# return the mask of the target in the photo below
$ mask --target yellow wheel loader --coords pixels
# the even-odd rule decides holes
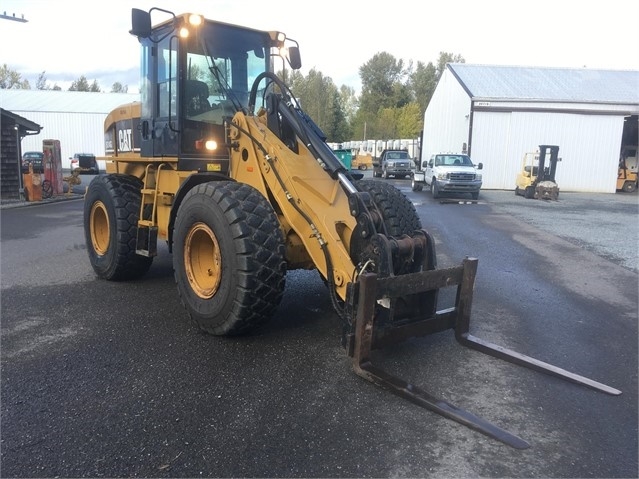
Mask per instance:
[[[133,8],[131,33],[142,43],[141,102],[116,108],[105,120],[107,173],[94,178],[85,195],[84,220],[88,257],[98,277],[108,280],[127,280],[143,276],[151,265],[159,241],[166,242],[171,253],[178,294],[189,316],[202,330],[215,335],[236,335],[250,332],[270,319],[283,295],[287,269],[316,269],[325,281],[333,307],[343,322],[343,345],[359,375],[407,399],[516,448],[527,448],[528,442],[377,368],[371,361],[371,351],[411,338],[453,329],[460,344],[614,395],[621,391],[478,339],[468,333],[477,258],[464,258],[457,267],[437,270],[434,240],[422,227],[413,204],[396,188],[382,181],[355,179],[334,154],[318,126],[303,111],[290,90],[275,72],[301,68],[299,46],[280,32],[255,30],[186,14],[180,16],[156,7],[147,12]],[[438,310],[438,292],[447,286],[456,289],[455,307]],[[169,16],[166,20],[152,27],[151,14]]]

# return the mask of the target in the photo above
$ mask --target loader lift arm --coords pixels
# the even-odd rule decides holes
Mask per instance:
[[[327,263],[328,281],[336,311],[346,322],[344,343],[349,355],[353,358],[353,370],[360,376],[414,403],[518,449],[529,448],[529,443],[517,436],[473,414],[435,397],[422,389],[390,374],[373,364],[371,351],[415,337],[453,329],[458,343],[490,355],[612,395],[619,395],[621,391],[538,360],[480,339],[470,334],[470,321],[473,290],[478,262],[475,258],[466,258],[461,266],[437,271],[434,241],[427,231],[415,231],[411,237],[390,238],[383,230],[378,213],[352,183],[343,166],[326,145],[314,123],[296,107],[293,100],[286,98],[270,102],[272,122],[268,127],[277,132],[285,131],[300,139],[331,177],[340,182],[349,197],[351,212],[365,228],[370,246],[365,256],[375,264],[376,270],[363,270],[350,284],[343,310],[334,296],[330,252],[324,248]],[[441,311],[437,310],[438,291],[443,287],[457,286],[455,306]],[[278,78],[271,74],[264,74],[264,78],[270,78],[283,91],[288,91]],[[256,87],[251,90],[249,111],[254,108]],[[390,307],[380,306],[383,301],[389,301]],[[408,269],[399,265],[412,264]],[[271,161],[274,172],[278,167]]]

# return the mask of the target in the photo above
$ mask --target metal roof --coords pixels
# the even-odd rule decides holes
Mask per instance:
[[[79,113],[108,113],[117,106],[139,100],[139,94],[65,91],[59,90],[34,90],[0,89],[0,105],[4,110],[26,112],[56,112]]]
[[[448,63],[448,67],[472,99],[492,99],[534,101],[552,101],[618,104],[639,104],[639,71],[629,70],[604,70],[514,66],[476,65],[461,63]]]
[[[23,137],[27,134],[38,134],[42,130],[42,126],[28,119],[9,111],[5,110],[4,108],[0,108],[0,116],[5,116],[11,119],[15,124],[19,126],[24,134]]]

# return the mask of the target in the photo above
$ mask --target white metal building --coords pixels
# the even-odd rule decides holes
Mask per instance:
[[[525,153],[536,151],[541,144],[558,145],[561,162],[557,165],[556,179],[561,191],[573,191],[614,193],[622,140],[637,146],[637,116],[639,112],[639,71],[623,71],[458,64],[450,63],[443,73],[424,116],[422,159],[438,152],[467,152],[475,163],[483,163],[483,189],[513,189]]]
[[[120,105],[139,100],[139,94],[84,92],[45,90],[14,90],[0,89],[0,105],[5,109],[41,125],[43,129],[39,135],[27,136],[22,140],[21,151],[42,151],[42,140],[47,139],[56,139],[60,141],[61,148],[62,168],[69,168],[69,158],[76,153],[92,153],[98,156],[104,156],[104,121],[109,112]]]

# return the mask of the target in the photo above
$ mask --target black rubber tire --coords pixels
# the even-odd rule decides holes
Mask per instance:
[[[525,188],[524,193],[524,197],[527,199],[533,199],[535,195],[535,189],[533,186],[529,186]]]
[[[637,189],[637,185],[636,182],[628,181],[626,181],[623,186],[623,191],[627,193],[632,193]]]
[[[116,281],[136,279],[144,275],[150,268],[153,258],[136,254],[137,227],[140,212],[142,182],[135,177],[119,174],[95,176],[88,187],[84,205],[84,223],[85,239],[90,263],[99,278]]]
[[[391,184],[377,181],[367,180],[361,180],[356,183],[358,190],[368,192],[381,212],[384,223],[389,235],[394,237],[398,237],[404,234],[412,235],[417,230],[422,228],[421,222],[413,204],[401,191]]]
[[[271,205],[260,192],[248,185],[229,181],[220,181],[200,184],[187,193],[178,211],[174,229],[173,262],[175,279],[181,300],[190,317],[201,330],[214,335],[239,335],[255,330],[270,318],[281,301],[285,285],[286,270],[284,237],[277,217]],[[208,253],[198,258],[197,251],[202,249]],[[217,253],[212,256],[208,251]]]
[[[47,199],[52,197],[53,193],[52,183],[48,180],[44,180],[42,184],[42,194],[43,198]]]
[[[411,178],[411,188],[413,192],[418,192],[422,191],[423,187],[424,186],[420,183],[415,181],[415,179],[413,175]]]
[[[479,196],[479,192],[474,192],[472,193],[471,194],[471,198],[474,200],[478,200]]]
[[[440,197],[439,189],[438,189],[436,180],[433,178],[431,182],[431,188],[430,188],[433,199],[436,199]]]

